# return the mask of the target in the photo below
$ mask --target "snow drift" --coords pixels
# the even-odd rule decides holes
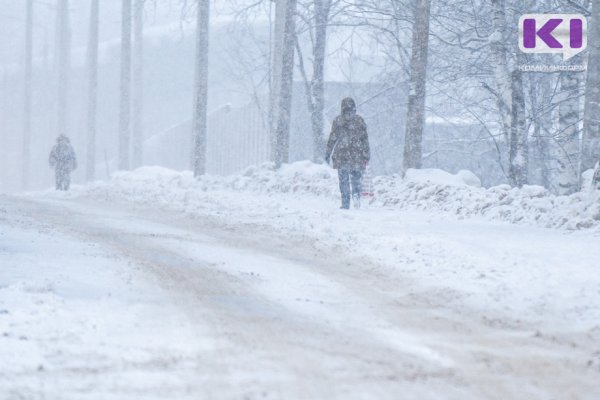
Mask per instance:
[[[398,175],[375,177],[373,181],[375,196],[370,201],[371,206],[409,210],[419,210],[435,212],[443,216],[455,216],[460,218],[477,217],[514,223],[524,223],[550,228],[573,230],[596,228],[600,227],[600,191],[587,190],[568,196],[556,196],[539,186],[525,186],[521,189],[503,185],[483,189],[479,180],[471,171],[460,171],[456,174],[434,169],[419,170],[409,170],[404,179]],[[208,175],[196,180],[189,171],[179,172],[160,167],[143,167],[131,172],[117,172],[110,181],[75,187],[70,196],[92,196],[110,200],[167,205],[171,208],[190,209],[207,201],[207,196],[212,196],[212,202],[219,197],[214,195],[221,191],[254,193],[269,196],[291,195],[325,199],[332,202],[332,210],[336,208],[338,196],[336,171],[327,166],[302,161],[286,165],[277,171],[272,163],[249,167],[239,174],[225,177]]]

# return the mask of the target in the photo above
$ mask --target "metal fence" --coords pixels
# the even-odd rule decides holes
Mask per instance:
[[[225,175],[237,172],[250,165],[257,165],[269,160],[270,154],[270,141],[268,127],[265,116],[257,106],[251,103],[243,107],[234,109],[228,105],[210,114],[208,125],[207,150],[207,172],[211,174]]]

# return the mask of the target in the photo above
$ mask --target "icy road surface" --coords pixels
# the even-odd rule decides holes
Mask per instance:
[[[342,245],[325,247],[303,237],[284,236],[265,223],[218,223],[222,220],[170,211],[80,200],[0,197],[0,399],[509,399],[600,399],[600,332],[597,301],[600,296],[600,249],[598,237],[473,221],[437,221],[415,213],[396,227],[407,239],[398,241],[401,255],[387,262],[347,252]],[[395,214],[373,211],[366,234],[373,234],[374,252],[382,247],[375,234],[391,235],[386,225]],[[492,297],[489,305],[481,302],[478,290]],[[360,210],[355,224],[365,223]],[[440,276],[430,266],[439,264]]]

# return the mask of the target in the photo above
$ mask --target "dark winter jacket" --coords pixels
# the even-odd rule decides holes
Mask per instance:
[[[65,172],[71,172],[77,168],[77,162],[74,150],[67,136],[61,135],[57,139],[57,141],[52,150],[49,157],[49,161],[50,167],[54,168],[58,171]]]
[[[370,150],[366,124],[361,116],[356,114],[356,106],[353,98],[345,98],[342,102],[342,110],[341,115],[337,116],[333,122],[331,133],[327,144],[326,155],[327,161],[331,156],[333,163],[333,168],[338,169],[351,169],[356,170],[365,168],[366,164],[370,159]]]

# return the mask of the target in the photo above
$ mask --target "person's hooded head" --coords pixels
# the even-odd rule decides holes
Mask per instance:
[[[341,112],[342,116],[352,116],[356,114],[356,106],[355,101],[351,97],[347,97],[342,100],[341,105]]]
[[[57,143],[63,143],[67,144],[71,142],[70,141],[69,138],[65,135],[64,134],[60,134],[57,139]]]

